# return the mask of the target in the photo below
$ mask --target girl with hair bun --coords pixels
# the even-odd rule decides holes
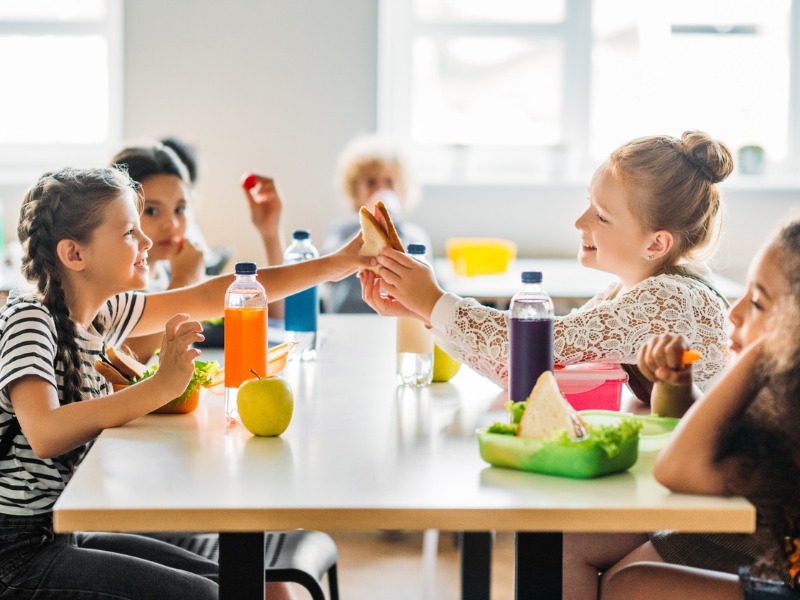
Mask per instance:
[[[11,298],[0,310],[0,561],[0,598],[108,598],[137,600],[143,598],[218,598],[218,564],[165,542],[138,535],[95,533],[56,534],[53,530],[52,509],[91,444],[103,429],[122,425],[153,411],[183,393],[192,376],[195,358],[201,353],[192,344],[203,340],[201,320],[223,316],[224,295],[235,276],[221,275],[189,287],[143,295],[148,282],[148,252],[153,242],[141,230],[139,216],[144,203],[138,186],[122,169],[68,169],[44,174],[26,195],[21,207],[18,235],[24,249],[23,272],[36,291]],[[358,256],[361,240],[356,236],[340,249],[321,258],[292,265],[260,269],[257,276],[272,298],[277,300],[322,282],[347,276],[369,261]],[[108,347],[121,345],[127,338],[162,332],[159,368],[152,377],[114,394],[109,383],[92,365]]]
[[[668,331],[683,333],[704,358],[695,364],[696,383],[705,389],[728,361],[725,327],[726,300],[712,285],[702,259],[714,253],[721,225],[721,199],[717,184],[733,171],[733,157],[727,146],[704,133],[689,130],[680,137],[652,136],[635,139],[617,148],[593,175],[588,188],[588,207],[575,223],[580,237],[579,261],[585,266],[612,273],[619,279],[571,314],[554,319],[554,356],[557,366],[587,361],[618,361],[630,375],[629,385],[640,400],[649,402],[652,384],[638,372],[635,359],[640,348],[651,336]],[[366,269],[360,273],[363,297],[379,314],[416,317],[431,325],[440,348],[505,387],[508,379],[508,313],[480,305],[476,300],[445,293],[437,284],[431,270],[401,253],[386,249],[373,263],[380,266],[378,276]]]

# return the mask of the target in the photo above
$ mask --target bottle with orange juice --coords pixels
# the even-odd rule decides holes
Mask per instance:
[[[250,262],[238,262],[235,268],[236,279],[227,290],[225,297],[224,325],[225,412],[226,422],[230,425],[240,422],[237,405],[238,389],[245,380],[258,376],[265,377],[267,373],[267,296],[264,288],[256,279],[257,264]]]

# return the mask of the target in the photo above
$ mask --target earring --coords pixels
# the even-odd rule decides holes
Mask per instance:
[[[650,254],[645,258],[649,261],[652,261],[654,259],[654,255]]]

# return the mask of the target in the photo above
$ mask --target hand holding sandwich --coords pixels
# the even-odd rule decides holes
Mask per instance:
[[[382,202],[378,201],[375,206],[374,214],[362,207],[360,214],[364,244],[361,250],[362,255],[375,257],[369,267],[359,273],[362,286],[362,299],[379,314],[387,316],[412,316],[428,322],[434,306],[443,293],[436,282],[431,269],[406,255],[388,212]],[[387,295],[381,294],[381,289],[386,291]]]
[[[431,269],[407,255],[391,249],[383,249],[376,261],[379,268],[379,276],[367,270],[361,271],[362,296],[366,303],[380,314],[386,316],[412,316],[428,322],[436,302],[444,293],[436,282]],[[381,287],[389,294],[381,295]]]

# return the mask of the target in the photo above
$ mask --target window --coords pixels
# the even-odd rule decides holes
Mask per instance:
[[[800,6],[800,0],[731,0],[725,3],[708,0],[551,0],[542,3],[525,0],[416,0],[408,2],[380,1],[379,130],[395,135],[411,147],[422,181],[547,181],[570,175],[583,175],[624,140],[659,132],[679,135],[685,129],[701,129],[726,142],[733,149],[753,144],[763,147],[771,173],[796,173],[800,164]]]
[[[4,92],[0,97],[0,166],[17,169],[59,166],[67,156],[74,165],[104,163],[121,138],[122,32],[122,13],[120,0],[4,0],[0,5],[0,76]]]

